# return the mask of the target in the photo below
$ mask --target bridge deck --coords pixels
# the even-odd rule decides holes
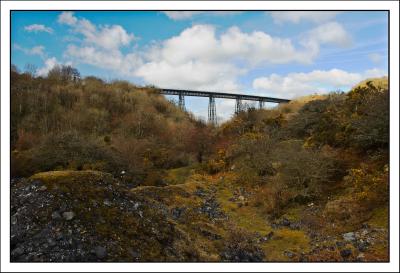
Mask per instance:
[[[185,90],[175,89],[159,89],[161,94],[170,95],[196,96],[199,97],[212,97],[216,98],[235,99],[245,100],[252,101],[260,101],[267,102],[282,103],[286,103],[290,101],[291,100],[278,98],[259,96],[251,95],[247,95],[231,93],[214,92],[204,91]]]

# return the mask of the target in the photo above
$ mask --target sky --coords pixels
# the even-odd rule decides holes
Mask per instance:
[[[21,71],[28,63],[36,66],[36,76],[45,76],[55,65],[71,65],[77,68],[83,76],[96,76],[108,81],[117,80],[127,80],[138,85],[154,85],[158,87],[249,94],[290,99],[311,94],[321,94],[339,90],[346,91],[359,82],[367,78],[385,76],[388,72],[388,14],[384,11],[250,11],[243,12],[219,11],[76,11],[13,11],[11,18],[11,60]],[[207,119],[208,98],[190,98],[185,99],[187,109],[199,117]],[[216,99],[218,120],[225,120],[233,114],[235,101],[231,100]]]

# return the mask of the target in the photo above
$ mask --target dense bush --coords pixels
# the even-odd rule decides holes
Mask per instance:
[[[242,183],[255,186],[264,185],[256,195],[254,204],[263,207],[267,213],[279,215],[285,206],[295,203],[304,203],[320,199],[330,191],[336,191],[342,188],[352,192],[344,199],[329,202],[331,207],[341,202],[348,204],[351,199],[353,208],[368,209],[367,202],[374,203],[379,199],[385,202],[388,192],[387,186],[388,176],[383,170],[388,166],[389,116],[389,93],[384,79],[375,85],[373,81],[367,81],[354,88],[348,93],[331,93],[325,96],[313,96],[294,101],[271,110],[250,110],[241,113],[220,128],[220,139],[229,139],[227,149],[227,161],[238,175]],[[363,162],[369,167],[361,167]]]
[[[211,153],[210,136],[210,128],[183,111],[150,88],[140,88],[124,81],[116,81],[109,83],[94,77],[80,78],[79,72],[70,67],[55,67],[46,78],[34,77],[30,74],[21,74],[14,70],[11,75],[11,128],[12,172],[13,176],[28,176],[35,172],[56,169],[77,169],[88,168],[99,169],[117,174],[124,171],[139,180],[146,179],[147,174],[153,170],[173,168],[185,166],[195,161],[201,161]]]

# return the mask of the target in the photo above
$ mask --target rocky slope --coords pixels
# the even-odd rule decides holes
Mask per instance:
[[[182,184],[170,185],[162,187],[146,186],[130,188],[123,182],[106,173],[94,171],[55,171],[37,174],[27,179],[12,179],[11,184],[11,197],[13,201],[11,209],[11,260],[15,262],[41,261],[50,262],[109,261],[139,262],[144,261],[225,261],[244,262],[277,261],[387,261],[387,233],[385,228],[379,226],[379,215],[358,229],[339,234],[323,233],[310,222],[311,216],[318,217],[321,208],[316,204],[310,204],[292,211],[273,221],[268,220],[256,207],[250,205],[257,189],[245,188],[231,183],[230,172],[212,176],[193,173],[187,176]]]

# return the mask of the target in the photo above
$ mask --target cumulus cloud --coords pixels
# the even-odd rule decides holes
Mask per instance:
[[[109,69],[120,72],[121,75],[132,75],[135,69],[141,65],[141,59],[134,53],[124,55],[118,50],[107,50],[101,49],[91,46],[87,46],[79,47],[75,45],[69,45],[66,50],[64,54],[67,58],[71,58],[77,61],[95,66],[100,68]]]
[[[50,27],[46,27],[45,25],[39,24],[33,24],[24,27],[24,30],[28,32],[46,32],[51,34],[53,33],[53,29]]]
[[[65,24],[72,27],[74,32],[81,34],[85,37],[85,42],[96,46],[111,50],[116,49],[122,46],[127,46],[134,39],[134,35],[127,32],[122,26],[118,25],[114,25],[110,26],[108,25],[100,26],[99,29],[88,20],[83,18],[79,19],[74,16],[73,12],[64,12],[59,15],[58,20],[59,24]]]
[[[28,55],[37,55],[43,58],[45,57],[45,51],[44,53],[45,47],[41,45],[35,46],[31,48],[26,48],[21,46],[17,44],[14,44],[14,49],[21,51]]]
[[[236,78],[247,71],[248,67],[263,63],[269,63],[274,64],[301,61],[300,56],[290,40],[273,37],[263,32],[256,31],[251,33],[245,33],[236,27],[232,27],[218,37],[214,27],[209,25],[195,25],[182,31],[179,35],[166,40],[152,48],[146,55],[146,59],[141,67],[134,74],[141,77],[147,82],[162,86],[171,86],[177,88],[198,88],[230,91],[238,89]],[[236,65],[238,61],[248,63],[243,67]]]
[[[290,73],[285,76],[283,76],[276,74],[271,74],[270,76],[257,78],[253,82],[253,88],[262,91],[279,96],[280,97],[290,98],[317,93],[324,93],[335,90],[346,90],[361,81],[367,78],[384,76],[386,73],[382,70],[374,68],[376,69],[367,70],[361,73],[353,73],[338,69],[324,70],[316,70],[306,73]]]
[[[321,44],[325,44],[329,43],[338,45],[344,47],[351,45],[351,37],[347,32],[342,25],[336,22],[328,22],[317,27],[311,30],[306,34],[305,43],[310,42]]]
[[[352,38],[340,23],[334,22],[329,22],[318,26],[312,29],[301,35],[300,44],[304,46],[307,50],[305,55],[303,57],[304,62],[310,63],[319,55],[321,46],[328,44],[335,45],[344,48],[352,46]]]
[[[116,45],[105,47],[103,42],[84,46],[69,45],[65,53],[66,57],[72,57],[82,62],[104,68],[113,69],[126,75],[131,74],[142,79],[147,83],[161,86],[179,88],[198,88],[231,91],[239,89],[235,79],[244,73],[251,67],[262,63],[279,64],[293,62],[304,62],[306,51],[302,49],[296,49],[290,40],[271,36],[263,32],[257,31],[250,33],[244,33],[238,27],[233,27],[218,36],[213,26],[207,25],[195,25],[184,30],[178,35],[163,41],[142,52],[123,55]],[[88,33],[93,33],[96,27],[87,20],[85,28],[81,28],[81,32],[87,32],[83,29],[89,29]],[[239,67],[237,62],[247,63]],[[95,41],[99,40],[102,35],[98,36]],[[78,19],[74,24],[80,24]],[[105,27],[102,31],[108,31]]]
[[[121,50],[121,46],[129,46],[134,34],[129,34],[120,26],[97,26],[83,18],[76,18],[72,12],[66,12],[59,15],[59,22],[70,26],[72,31],[83,35],[85,39],[79,44],[69,44],[64,54],[66,58],[79,62],[114,71],[121,75],[140,78],[147,84],[153,84],[160,87],[202,89],[213,91],[219,91],[234,92],[240,89],[238,78],[254,68],[263,65],[295,63],[307,64],[312,63],[319,53],[320,44],[336,44],[342,46],[347,44],[348,35],[341,25],[337,23],[327,23],[313,29],[303,35],[299,47],[291,39],[272,36],[262,31],[244,32],[235,26],[217,34],[215,27],[210,25],[194,25],[183,30],[180,34],[146,47],[141,50],[133,49],[124,54]]]
[[[239,14],[242,12],[240,11],[161,11],[171,19],[176,20],[184,20],[189,19],[197,15],[204,14],[210,14],[215,16],[234,15]]]
[[[77,18],[73,16],[73,12],[67,11],[66,12],[62,12],[58,17],[58,21],[60,24],[75,25],[78,21],[78,19]]]
[[[329,21],[335,18],[336,16],[339,12],[329,11],[272,11],[268,13],[270,13],[272,17],[274,22],[278,24],[281,24],[285,22],[294,23],[296,24],[301,22],[302,21],[307,21],[315,23],[320,23]]]
[[[47,76],[48,72],[56,66],[60,64],[59,63],[55,57],[53,57],[45,60],[44,66],[37,70],[36,73],[39,76]]]

